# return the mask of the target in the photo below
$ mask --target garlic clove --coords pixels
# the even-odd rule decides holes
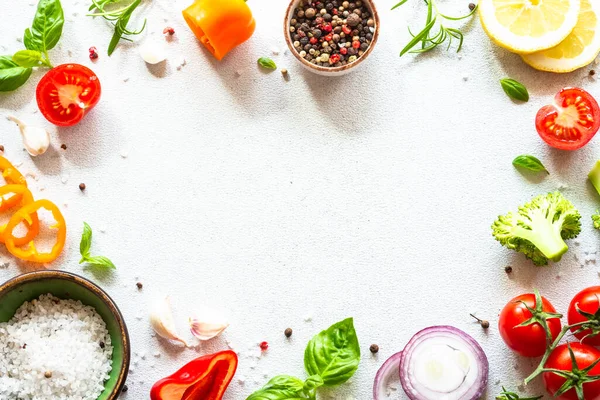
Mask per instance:
[[[158,42],[153,40],[146,40],[140,47],[139,51],[141,56],[146,63],[151,64],[157,64],[165,61],[166,57],[166,53],[165,49],[164,44]]]
[[[193,317],[189,317],[189,323],[192,334],[198,339],[202,341],[209,340],[220,335],[229,325],[227,318],[222,314],[212,309],[207,308],[203,308]]]
[[[7,117],[10,121],[15,122],[18,126],[22,135],[24,147],[31,156],[37,156],[46,152],[50,145],[50,135],[44,128],[30,126],[12,115]]]
[[[150,317],[150,322],[152,327],[157,334],[162,337],[169,340],[179,341],[187,347],[188,346],[185,340],[180,337],[176,331],[176,329],[171,308],[169,296],[166,297],[156,302],[153,307]]]

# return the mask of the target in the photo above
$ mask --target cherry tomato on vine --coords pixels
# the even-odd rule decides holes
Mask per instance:
[[[556,310],[548,300],[536,293],[537,294],[524,294],[516,297],[510,301],[502,310],[499,317],[499,331],[504,341],[508,347],[517,353],[525,357],[537,357],[542,356],[545,352],[548,344],[547,337],[543,324],[547,324],[553,340],[558,336],[561,330],[560,314],[556,314]],[[525,323],[529,323],[525,326],[518,326]]]
[[[576,150],[587,144],[594,136],[600,127],[600,107],[592,95],[582,89],[576,88],[564,88],[555,96],[553,104],[542,107],[538,112],[536,118],[536,128],[541,138],[549,145],[555,148],[565,150]]]
[[[560,345],[551,353],[544,367],[566,372],[574,384],[563,393],[559,393],[561,388],[567,379],[558,372],[543,372],[543,378],[546,389],[554,398],[562,400],[596,400],[600,399],[600,380],[593,381],[589,378],[600,375],[600,364],[593,364],[600,360],[600,350],[588,345],[575,342],[573,343]],[[578,395],[576,387],[580,387]]]
[[[587,321],[598,321],[596,328],[588,329],[578,332],[578,327],[570,328],[576,338],[580,340],[584,339],[584,343],[595,346],[600,346],[600,286],[594,286],[583,290],[576,295],[571,301],[568,312],[568,324],[570,325]]]
[[[40,111],[49,122],[59,126],[71,126],[76,124],[96,105],[100,98],[101,92],[100,82],[94,72],[82,65],[76,64],[63,64],[52,69],[39,81],[36,92],[36,98]]]

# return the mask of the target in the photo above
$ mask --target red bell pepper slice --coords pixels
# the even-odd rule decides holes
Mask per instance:
[[[158,381],[153,386],[150,393],[151,400],[221,400],[236,371],[238,363],[238,359],[235,352],[228,350],[217,353],[197,358],[188,363],[172,375]]]

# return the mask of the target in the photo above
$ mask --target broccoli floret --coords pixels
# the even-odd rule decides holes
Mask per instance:
[[[506,215],[500,217],[492,224],[493,236],[505,247],[523,253],[537,265],[547,265],[549,259],[559,261],[568,248],[564,240],[571,239],[577,237],[581,230],[580,215],[571,202],[564,198],[560,191],[535,197],[528,203],[520,207],[517,214],[510,212]]]
[[[599,229],[600,231],[600,211],[596,211],[596,212],[597,213],[592,215],[593,224],[595,229]]]

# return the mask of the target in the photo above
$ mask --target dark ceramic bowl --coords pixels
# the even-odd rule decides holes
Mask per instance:
[[[97,400],[116,400],[119,396],[125,383],[129,368],[130,358],[130,341],[126,325],[123,317],[113,300],[101,289],[93,283],[75,274],[53,270],[47,270],[28,273],[15,277],[0,286],[0,322],[6,322],[11,319],[16,311],[24,302],[32,300],[43,294],[51,294],[58,298],[79,300],[84,304],[93,307],[106,323],[114,349],[112,357],[112,368],[109,380],[105,382],[105,390]]]

